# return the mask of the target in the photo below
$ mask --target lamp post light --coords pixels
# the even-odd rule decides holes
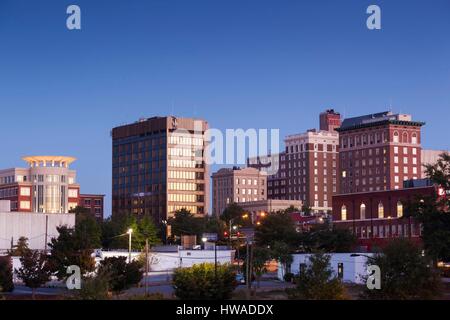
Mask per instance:
[[[127,232],[127,233],[129,236],[129,263],[131,263],[131,245],[133,229],[131,228],[129,228]]]
[[[214,275],[216,283],[217,283],[217,244],[216,242],[212,242],[214,243]],[[206,237],[205,237],[204,238],[203,236],[202,241],[205,245],[208,240]]]

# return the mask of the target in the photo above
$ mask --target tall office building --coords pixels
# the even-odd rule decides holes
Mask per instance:
[[[208,127],[207,121],[189,118],[178,118],[171,116],[142,119],[132,124],[117,127],[112,130],[113,150],[112,158],[113,168],[112,212],[113,216],[123,214],[151,215],[157,223],[166,219],[174,214],[176,210],[184,208],[199,216],[208,215],[209,191],[209,174],[204,153],[205,145],[205,132]]]
[[[221,215],[227,206],[232,203],[241,203],[265,200],[267,199],[267,174],[254,168],[242,168],[235,167],[233,168],[223,168],[212,174],[213,205],[212,208],[214,215]]]
[[[11,211],[49,213],[66,213],[77,206],[79,202],[79,186],[76,182],[76,172],[69,169],[70,164],[76,160],[71,157],[51,156],[31,156],[22,158],[28,164],[28,168],[16,168],[0,170],[0,200],[9,200],[11,204]]]
[[[377,191],[401,188],[404,180],[413,179],[418,179],[422,176],[421,167],[421,128],[424,124],[423,122],[413,121],[411,115],[401,114],[394,114],[390,112],[382,112],[380,113],[345,119],[338,131],[340,135],[340,151],[339,155],[340,167],[340,192],[344,194],[348,193]]]

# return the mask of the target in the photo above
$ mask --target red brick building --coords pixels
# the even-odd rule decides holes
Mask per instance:
[[[79,206],[90,210],[90,212],[97,220],[102,221],[104,217],[104,199],[105,195],[93,194],[80,194],[79,202]]]
[[[357,236],[360,245],[368,246],[369,250],[372,246],[381,246],[391,239],[399,237],[406,237],[418,241],[420,236],[420,225],[411,218],[403,218],[405,207],[408,202],[432,195],[437,192],[435,186],[424,186],[420,187],[414,187],[395,190],[364,192],[348,194],[342,194],[333,196],[333,225],[337,228],[342,228],[347,229]]]
[[[410,115],[396,114],[389,112],[380,113],[345,119],[338,131],[340,135],[340,150],[339,154],[340,170],[340,192],[345,194],[350,193],[378,191],[384,190],[399,189],[406,179],[421,179],[421,127],[425,123],[412,120]]]

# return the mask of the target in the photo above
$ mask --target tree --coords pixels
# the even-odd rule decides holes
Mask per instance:
[[[49,259],[50,266],[53,272],[55,272],[59,279],[63,279],[67,277],[67,267],[71,265],[79,265],[82,275],[95,270],[95,260],[93,256],[93,249],[85,246],[92,244],[90,241],[82,238],[83,232],[78,232],[74,229],[70,229],[66,226],[61,226],[56,228],[59,234],[57,238],[52,238],[49,244],[51,252]]]
[[[176,211],[173,217],[170,218],[168,223],[172,228],[172,234],[179,237],[183,235],[197,235],[198,238],[200,238],[203,231],[204,222],[202,218],[198,218],[194,216],[191,212],[185,209],[181,209]]]
[[[271,258],[276,259],[282,266],[282,270],[283,276],[290,272],[289,267],[293,260],[292,253],[292,248],[288,243],[280,241],[275,241],[270,248],[270,254]]]
[[[292,205],[290,206],[283,211],[286,213],[290,213],[299,212],[299,209],[296,207]]]
[[[450,155],[447,153],[442,153],[436,164],[431,164],[425,165],[427,177],[433,181],[444,193],[438,196],[436,195],[418,198],[406,205],[405,212],[405,217],[413,217],[422,224],[423,228],[422,237],[424,248],[427,254],[433,259],[435,264],[441,260],[446,261],[450,261],[450,216],[449,212],[450,204],[450,197],[448,196],[450,189]]]
[[[101,229],[96,219],[89,213],[83,212],[87,209],[80,207],[76,207],[80,209],[76,213],[75,236],[78,242],[80,248],[90,249],[99,248],[101,245]]]
[[[230,299],[233,291],[237,285],[234,269],[231,265],[223,265],[219,264],[217,267],[217,278],[215,275],[215,266],[211,263],[205,263],[201,264],[197,264],[188,268],[182,268],[176,269],[173,275],[173,285],[175,289],[175,294],[179,299],[186,300],[223,300]]]
[[[0,256],[0,292],[10,292],[14,290],[13,276],[13,272],[12,261],[11,256]]]
[[[267,270],[266,265],[267,261],[271,259],[271,252],[268,248],[255,246],[256,247],[252,247],[253,252],[252,255],[252,271],[255,275],[255,277],[257,282],[257,286],[259,289],[260,285],[260,281],[262,276]]]
[[[384,248],[382,253],[376,254],[373,259],[367,262],[368,265],[378,265],[381,271],[381,290],[365,290],[363,297],[371,299],[392,299],[399,300],[422,299],[429,299],[440,295],[441,281],[437,271],[426,257],[422,256],[420,248],[407,239],[395,239]]]
[[[109,288],[115,292],[118,293],[131,287],[138,284],[142,280],[143,274],[141,270],[142,265],[137,261],[133,261],[130,263],[126,263],[127,257],[108,257],[101,261],[99,266],[98,273],[101,274],[107,275],[109,284]]]
[[[22,280],[26,286],[32,289],[32,299],[35,299],[35,293],[36,289],[40,287],[44,284],[50,280],[51,272],[50,267],[49,269],[48,259],[46,254],[38,251],[34,251],[27,249],[20,258],[21,266],[18,270],[17,268],[16,271],[18,278]]]
[[[329,229],[325,227],[321,226],[302,235],[302,241],[305,251],[310,252],[315,252],[320,251],[337,253],[350,252],[355,245],[357,241],[356,237],[347,229]]]
[[[287,243],[291,248],[297,244],[299,237],[297,232],[293,221],[290,214],[283,212],[279,212],[268,215],[262,220],[260,225],[256,227],[255,236],[256,243],[260,246],[270,246],[277,241]]]
[[[24,254],[28,248],[28,238],[24,237],[20,237],[17,242],[17,243],[12,249],[10,252],[10,255],[13,256],[19,257],[24,255]]]
[[[310,216],[312,213],[312,208],[307,205],[308,204],[303,204],[301,210],[306,216]]]
[[[242,207],[235,203],[230,203],[225,209],[220,216],[221,221],[222,219],[229,227],[230,219],[234,224],[239,225],[248,225],[250,221],[250,219],[245,220],[242,216],[246,213],[245,212]]]
[[[315,300],[340,300],[345,299],[345,289],[340,279],[334,275],[334,272],[330,265],[331,256],[321,253],[317,253],[309,256],[309,263],[304,270],[300,273],[296,279],[296,289],[287,289],[287,292],[290,299]]]

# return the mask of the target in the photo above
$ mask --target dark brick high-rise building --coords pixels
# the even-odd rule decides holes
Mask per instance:
[[[340,167],[340,192],[343,194],[359,192],[365,192],[398,189],[403,185],[403,181],[410,179],[419,179],[421,175],[421,127],[425,123],[413,121],[410,115],[400,114],[389,112],[380,113],[345,119],[338,131],[340,135],[340,151],[339,155]]]

